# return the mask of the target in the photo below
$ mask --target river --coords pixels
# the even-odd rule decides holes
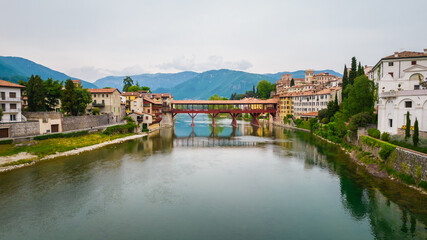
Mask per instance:
[[[230,119],[219,119],[214,132],[210,126],[209,117],[201,115],[196,117],[194,130],[190,127],[191,121],[189,117],[177,115],[175,129],[164,129],[145,138],[107,147],[78,155],[40,162],[32,166],[0,174],[0,239],[238,239],[427,239],[427,197],[396,183],[371,177],[360,167],[351,162],[347,156],[335,146],[324,142],[307,133],[270,126],[255,129],[247,123],[240,121],[237,129],[231,128]]]

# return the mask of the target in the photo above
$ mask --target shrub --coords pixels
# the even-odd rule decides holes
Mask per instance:
[[[395,152],[396,147],[393,145],[386,143],[382,143],[381,148],[381,150],[379,152],[380,157],[384,160],[386,160],[390,155],[394,150]]]
[[[381,135],[381,140],[386,141],[388,142],[390,139],[390,134],[386,132],[383,132]]]
[[[103,134],[110,135],[121,133],[132,133],[136,127],[137,127],[135,123],[129,121],[128,123],[122,125],[118,125],[105,128],[107,129],[103,132]]]
[[[375,138],[379,139],[381,135],[381,133],[378,129],[372,128],[370,129],[368,129],[368,135]]]
[[[44,135],[34,137],[34,140],[43,140],[57,138],[65,138],[81,136],[86,135],[90,132],[87,130],[84,131],[75,132],[65,133],[60,133]]]
[[[7,139],[9,140],[0,140],[0,145],[11,144],[13,143],[13,140],[11,139]]]
[[[356,114],[350,118],[349,129],[354,132],[357,132],[357,129],[360,127],[364,127],[371,123],[372,119],[372,115],[369,113],[365,112],[361,112],[361,113]],[[378,137],[379,139],[379,136]]]
[[[128,122],[134,122],[132,118],[128,116],[123,117],[123,120],[126,120]]]
[[[324,118],[320,121],[324,124],[327,124],[328,123],[328,119],[326,118]]]
[[[99,115],[100,113],[100,109],[98,107],[94,107],[92,110],[92,114],[95,115]]]

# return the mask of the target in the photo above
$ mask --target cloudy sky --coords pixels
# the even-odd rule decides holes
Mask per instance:
[[[348,63],[351,57],[355,56],[365,64],[374,65],[380,58],[402,50],[422,51],[427,45],[427,0],[362,0],[358,1],[328,0],[265,0],[261,1],[243,0],[177,0],[122,0],[118,1],[98,0],[0,0],[0,56],[21,56],[72,76],[92,81],[107,75],[128,75],[144,73],[175,72],[187,70],[200,71],[224,68],[262,73],[311,68],[318,69],[333,69],[342,73],[343,63]]]

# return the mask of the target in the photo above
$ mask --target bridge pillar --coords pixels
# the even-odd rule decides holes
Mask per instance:
[[[209,113],[209,114],[212,118],[212,127],[215,128],[216,127],[215,120],[216,116],[220,113]]]
[[[231,117],[232,117],[232,121],[231,125],[234,127],[235,127],[239,126],[237,124],[237,117],[241,114],[239,113],[230,113]]]
[[[194,119],[197,115],[197,113],[188,113],[188,115],[192,118],[192,122],[191,126],[194,127],[195,126],[194,121]]]
[[[162,112],[162,120],[160,122],[160,127],[163,128],[168,128],[173,127],[174,122],[173,119],[174,116],[173,115],[171,112]]]
[[[251,125],[258,127],[260,127],[260,125],[258,119],[257,119],[260,114],[261,113],[250,113],[250,114],[252,117]]]

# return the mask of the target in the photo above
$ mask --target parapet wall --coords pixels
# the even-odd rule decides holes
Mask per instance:
[[[63,120],[63,132],[70,131],[84,129],[88,129],[98,127],[104,125],[114,124],[118,122],[122,119],[118,119],[118,117],[113,115],[114,114],[107,114],[103,115],[94,115],[74,116],[64,117]]]

